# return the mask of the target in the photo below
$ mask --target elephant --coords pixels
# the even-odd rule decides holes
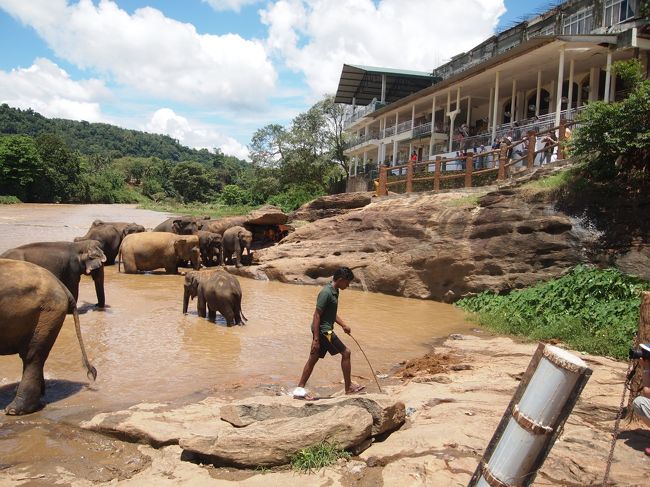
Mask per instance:
[[[195,235],[178,235],[167,232],[147,232],[131,234],[125,237],[121,245],[119,253],[119,259],[124,266],[124,273],[135,273],[139,271],[151,271],[163,267],[167,273],[177,274],[179,261],[185,262],[189,260],[195,270],[200,269],[201,261],[199,242],[199,237]],[[118,272],[121,267],[118,263]]]
[[[248,217],[244,216],[234,216],[232,217],[226,217],[218,219],[205,222],[203,226],[203,230],[204,230],[223,235],[226,230],[234,226],[244,226],[247,221],[248,221]]]
[[[98,241],[92,240],[84,240],[77,242],[37,242],[10,249],[3,253],[0,257],[10,259],[27,261],[45,268],[53,274],[67,287],[76,301],[79,294],[79,284],[82,273],[89,275],[93,278],[98,302],[96,306],[100,308],[105,308],[104,273],[104,263],[107,259]]]
[[[105,222],[101,220],[95,220],[88,231],[84,236],[75,238],[75,242],[87,240],[95,240],[99,242],[106,256],[106,261],[105,265],[114,265],[115,261],[121,242],[126,235],[133,233],[145,232],[145,228],[137,223],[119,222]]]
[[[241,309],[242,292],[238,280],[222,269],[217,270],[195,272],[191,271],[186,274],[184,285],[183,314],[187,313],[189,299],[197,298],[197,313],[201,318],[206,318],[206,305],[208,312],[208,319],[215,320],[217,310],[225,319],[228,327],[247,321]]]
[[[252,242],[252,233],[241,226],[235,226],[227,229],[224,233],[222,243],[223,248],[222,263],[224,266],[227,262],[232,262],[233,258],[232,258],[235,253],[234,262],[236,267],[241,267],[241,259],[244,249],[246,249],[249,255]]]
[[[40,398],[45,390],[43,367],[68,313],[72,314],[74,318],[75,328],[88,378],[94,381],[98,373],[88,360],[82,338],[76,302],[71,292],[49,271],[33,263],[0,258],[0,355],[9,355],[18,354],[23,361],[23,374],[14,399],[5,409],[7,415],[19,415],[31,413],[43,407]]]
[[[199,230],[203,229],[207,221],[210,220],[210,217],[196,217],[182,216],[180,217],[171,217],[160,224],[153,229],[154,232],[166,232],[175,233],[181,235],[193,235]]]
[[[214,264],[219,265],[221,261],[222,241],[222,237],[220,234],[199,230],[196,235],[198,236],[202,262],[206,267]],[[214,261],[216,256],[216,262]]]

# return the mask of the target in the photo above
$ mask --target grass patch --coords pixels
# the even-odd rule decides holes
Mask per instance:
[[[487,292],[460,300],[456,304],[467,311],[474,312],[477,322],[494,331],[526,337],[536,341],[559,340],[579,351],[625,359],[638,325],[641,290],[650,290],[650,282],[623,274],[613,268],[601,270],[578,265],[563,277],[502,296]]]
[[[527,197],[531,197],[543,195],[548,196],[558,195],[562,191],[571,187],[577,184],[580,178],[579,173],[579,167],[578,166],[562,170],[549,176],[528,182],[522,185],[520,189],[521,193]]]
[[[443,205],[447,207],[462,207],[467,206],[474,207],[478,206],[478,202],[481,197],[485,196],[486,193],[474,193],[476,194],[471,194],[459,198],[447,200],[443,202]]]
[[[0,195],[0,204],[17,204],[22,203],[20,199],[15,196],[9,195]]]
[[[309,473],[332,464],[336,462],[339,458],[350,458],[351,454],[335,445],[325,441],[311,447],[301,450],[291,457],[291,469],[305,473]]]
[[[140,208],[164,212],[178,214],[193,216],[208,216],[215,218],[244,215],[257,207],[246,205],[235,205],[231,206],[220,203],[205,203],[183,204],[175,201],[167,200],[168,201],[157,202],[149,201],[141,203],[138,208]]]

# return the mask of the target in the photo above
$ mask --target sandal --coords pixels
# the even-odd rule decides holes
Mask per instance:
[[[318,398],[312,395],[304,388],[300,387],[296,387],[293,392],[292,394],[294,399],[296,399],[308,401],[314,401],[318,399]]]
[[[347,391],[346,392],[347,395],[352,394],[358,393],[364,390],[365,388],[365,386],[357,384],[352,384],[349,390]]]

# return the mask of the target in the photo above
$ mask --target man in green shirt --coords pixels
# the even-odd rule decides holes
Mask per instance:
[[[298,385],[293,394],[295,398],[308,399],[313,399],[307,392],[304,387],[310,376],[317,361],[325,356],[328,352],[332,355],[341,354],[341,366],[343,374],[346,394],[353,394],[361,391],[365,387],[351,383],[351,352],[340,340],[333,331],[334,323],[338,323],[343,329],[345,333],[350,334],[351,330],[337,314],[339,290],[345,290],[354,278],[352,271],[347,267],[342,267],[335,272],[332,281],[322,288],[318,296],[311,327],[313,336],[309,358],[305,365]]]

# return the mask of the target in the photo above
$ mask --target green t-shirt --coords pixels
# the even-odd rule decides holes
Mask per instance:
[[[336,318],[338,305],[338,299],[339,291],[332,285],[334,284],[330,282],[322,288],[318,295],[316,307],[321,313],[320,328],[321,333],[325,333],[333,330]]]

